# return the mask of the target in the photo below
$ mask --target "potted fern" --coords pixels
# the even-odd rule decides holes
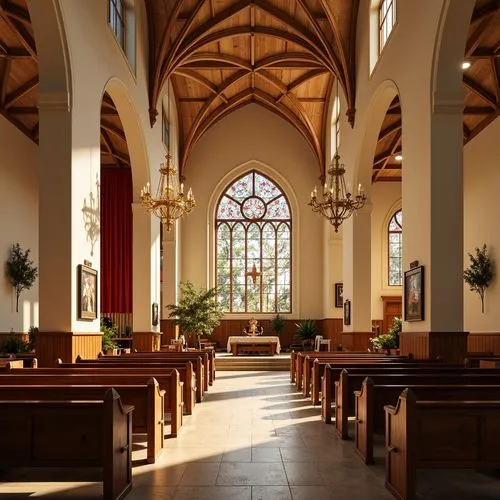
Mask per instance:
[[[309,350],[312,349],[314,340],[319,331],[315,320],[309,319],[305,319],[296,323],[296,336],[300,339],[305,350]]]
[[[492,260],[488,255],[485,243],[482,248],[483,249],[475,248],[475,255],[468,253],[469,258],[471,262],[470,266],[464,270],[464,281],[468,284],[471,291],[476,292],[480,296],[482,313],[484,313],[484,295],[494,276],[494,268]]]

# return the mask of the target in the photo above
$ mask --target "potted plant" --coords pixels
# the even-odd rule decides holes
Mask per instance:
[[[104,354],[110,354],[117,355],[117,343],[115,339],[117,335],[117,326],[113,325],[111,319],[106,317],[101,317],[100,324],[100,330],[102,334],[102,350]]]
[[[271,327],[275,335],[279,337],[285,326],[285,321],[282,316],[278,315],[280,314],[278,312],[271,320]]]
[[[476,255],[474,257],[472,254],[468,253],[471,263],[469,267],[465,269],[463,274],[465,282],[469,285],[471,291],[473,291],[479,294],[481,301],[482,314],[484,311],[484,296],[486,289],[490,284],[494,275],[493,263],[487,252],[487,246],[484,244],[482,249],[475,248]]]
[[[374,350],[387,350],[387,354],[392,354],[392,350],[399,349],[399,336],[402,330],[402,318],[394,317],[393,324],[386,334],[382,334],[372,338],[370,340],[371,345]]]
[[[197,290],[191,281],[180,282],[181,297],[178,304],[170,304],[165,307],[170,310],[169,317],[174,319],[174,323],[179,326],[181,332],[188,338],[196,339],[196,345],[199,345],[199,338],[202,336],[210,336],[215,328],[218,326],[223,315],[222,307],[217,300],[215,288]]]
[[[304,319],[295,324],[296,328],[296,335],[302,342],[303,347],[306,349],[312,349],[314,340],[319,331],[317,326],[315,320],[309,319]]]
[[[16,312],[18,312],[19,297],[22,291],[30,289],[33,285],[38,275],[38,271],[33,262],[29,258],[30,249],[23,251],[18,242],[12,246],[10,256],[6,263],[6,275],[13,287],[16,295]]]

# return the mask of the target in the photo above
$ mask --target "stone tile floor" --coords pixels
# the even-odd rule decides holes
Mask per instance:
[[[324,500],[386,500],[394,498],[384,487],[383,450],[378,450],[379,458],[377,466],[367,467],[355,455],[352,442],[341,442],[335,434],[334,427],[319,422],[319,408],[313,408],[290,385],[288,372],[219,372],[214,386],[210,388],[203,403],[197,406],[193,415],[185,418],[179,437],[167,440],[165,449],[155,465],[144,465],[145,443],[139,439],[134,444],[133,489],[126,500]],[[76,471],[75,482],[64,482],[68,476],[60,471],[20,470],[0,478],[0,499],[24,500],[29,498],[80,499],[97,499],[102,497],[102,487],[88,471]],[[471,471],[432,471],[419,474],[419,500],[491,500],[500,498],[500,481],[498,477],[488,476]]]

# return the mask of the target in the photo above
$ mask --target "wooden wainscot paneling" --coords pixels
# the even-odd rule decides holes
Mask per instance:
[[[135,330],[132,334],[132,349],[138,352],[150,352],[159,351],[161,343],[162,332],[135,332]]]
[[[160,329],[163,334],[161,340],[162,345],[165,344],[170,344],[170,340],[177,339],[178,335],[178,326],[177,328],[173,319],[161,319],[160,322]]]
[[[468,332],[403,332],[400,336],[400,351],[401,355],[412,355],[416,359],[442,359],[446,362],[451,363],[462,363],[467,355],[467,344]]]
[[[483,333],[477,332],[471,332],[468,337],[468,353],[474,353],[479,352],[481,353],[490,352],[497,355],[500,355],[500,332],[487,332]]]
[[[343,318],[326,318],[321,321],[321,326],[322,334],[325,339],[330,339],[331,341],[330,350],[336,350],[342,344],[343,326]]]
[[[373,332],[349,332],[342,334],[341,343],[343,347],[348,350],[359,351],[368,350],[370,346],[369,339],[373,337]]]
[[[84,358],[91,359],[96,358],[102,347],[102,334],[99,332],[80,333],[66,332],[37,332],[35,339],[35,350],[38,361],[38,366],[43,367],[51,367],[55,366],[56,359],[59,358],[65,362],[75,362],[78,355]]]

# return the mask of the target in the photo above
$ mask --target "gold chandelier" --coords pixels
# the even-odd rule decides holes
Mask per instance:
[[[164,225],[167,231],[171,230],[175,221],[184,215],[188,214],[192,211],[196,204],[191,188],[185,198],[184,193],[184,187],[182,183],[179,185],[176,169],[172,166],[172,157],[170,153],[167,153],[165,162],[161,164],[159,171],[160,177],[155,199],[151,195],[149,181],[141,191],[141,197],[142,203],[148,211],[158,217]]]
[[[337,152],[328,170],[329,180],[325,182],[321,201],[317,201],[317,190],[316,186],[311,193],[311,199],[309,203],[313,211],[321,213],[334,227],[336,233],[344,220],[350,217],[355,211],[360,209],[365,205],[366,199],[363,188],[360,183],[358,186],[358,193],[353,198],[350,188],[346,186],[344,177],[345,171],[344,165],[339,162],[340,156]]]

